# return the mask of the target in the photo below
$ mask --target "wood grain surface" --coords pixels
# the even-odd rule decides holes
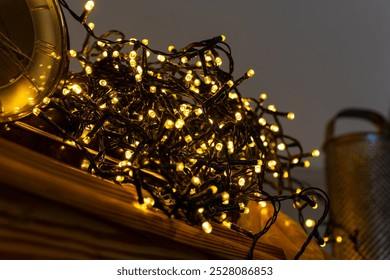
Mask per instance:
[[[4,139],[0,138],[0,259],[245,259],[249,248],[250,239],[224,227],[213,224],[213,233],[205,234],[201,229],[188,225],[182,221],[169,218],[159,211],[150,209],[144,210],[136,207],[136,191],[130,186],[120,186],[74,168]],[[270,244],[260,240],[254,252],[254,259],[286,259],[285,253],[279,244]]]

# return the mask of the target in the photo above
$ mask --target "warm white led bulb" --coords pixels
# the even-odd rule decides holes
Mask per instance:
[[[235,118],[237,121],[241,121],[242,119],[242,114],[240,112],[236,112],[235,114]]]
[[[183,119],[179,119],[175,122],[175,127],[178,129],[184,128],[182,127],[185,125],[185,121]]]
[[[157,116],[154,110],[150,110],[149,109],[148,114],[150,118],[155,118]]]
[[[261,101],[262,100],[266,100],[268,96],[267,95],[266,93],[261,93],[259,97]]]
[[[160,62],[164,62],[166,59],[164,55],[158,55],[157,58]]]
[[[199,177],[195,176],[194,175],[191,179],[191,183],[195,186],[199,186],[201,183],[201,181]]]
[[[207,221],[206,221],[202,223],[202,229],[203,229],[205,233],[210,233],[212,232],[212,228],[211,224]]]
[[[251,77],[255,75],[255,71],[252,69],[251,69],[247,71],[246,75],[249,77]]]
[[[287,115],[287,118],[291,120],[295,119],[295,114],[293,112],[289,112]]]
[[[246,182],[245,178],[240,178],[238,182],[238,185],[242,187],[245,186],[245,182]]]
[[[266,124],[267,123],[265,118],[259,118],[258,122],[259,122],[260,125],[265,126]]]
[[[192,135],[186,135],[184,138],[184,140],[188,143],[189,143],[193,140],[191,136]]]
[[[75,58],[77,56],[77,52],[75,50],[71,49],[70,51],[69,49],[69,53],[71,57]]]
[[[286,149],[286,145],[283,143],[279,143],[277,147],[279,149],[277,150],[284,151]]]
[[[312,151],[312,156],[315,157],[319,157],[320,155],[320,151],[317,149]]]
[[[94,7],[94,1],[87,1],[84,7],[86,11],[90,12]]]
[[[306,227],[310,228],[314,227],[315,223],[316,222],[312,219],[308,218],[309,219],[306,219],[305,223]]]

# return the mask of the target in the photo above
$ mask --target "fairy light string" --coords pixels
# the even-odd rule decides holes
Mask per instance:
[[[223,35],[211,39],[193,43],[181,49],[170,46],[166,52],[152,49],[147,40],[125,39],[125,35],[118,31],[109,31],[98,37],[93,32],[94,24],[87,22],[87,18],[93,7],[93,1],[88,1],[81,16],[72,11],[64,0],[60,0],[61,5],[87,30],[87,37],[81,51],[69,50],[69,57],[79,62],[82,67],[82,72],[70,72],[61,91],[46,101],[46,108],[34,110],[34,114],[43,118],[57,128],[58,133],[68,141],[72,141],[85,155],[89,172],[118,183],[134,185],[141,205],[159,209],[169,216],[200,227],[207,233],[212,232],[212,224],[222,224],[253,239],[248,255],[251,259],[257,241],[267,232],[276,220],[283,201],[290,200],[300,214],[306,207],[314,207],[321,201],[323,214],[309,230],[308,239],[295,258],[299,258],[313,237],[323,244],[318,228],[327,215],[329,202],[326,193],[316,188],[304,188],[292,175],[293,168],[309,166],[308,157],[319,156],[318,150],[306,154],[297,140],[283,133],[280,118],[294,119],[295,115],[291,112],[280,112],[272,105],[265,106],[266,94],[262,92],[258,99],[243,97],[237,86],[254,75],[252,68],[237,79],[233,76],[234,64],[230,48],[226,43]],[[239,215],[250,215],[248,205],[249,201],[272,204],[273,214],[260,232],[255,233],[239,226],[236,222]],[[65,120],[60,125],[45,115],[50,108],[55,108]],[[303,216],[300,224],[305,228]]]

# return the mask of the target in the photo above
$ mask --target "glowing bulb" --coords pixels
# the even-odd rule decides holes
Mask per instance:
[[[185,80],[188,82],[190,82],[192,80],[193,76],[191,73],[189,73],[185,76]]]
[[[209,76],[205,76],[204,78],[204,82],[207,84],[210,84],[212,80],[211,79]]]
[[[149,117],[154,118],[157,116],[154,110],[149,110],[148,113]]]
[[[274,168],[276,166],[277,162],[275,160],[271,160],[268,162],[268,166],[271,168]]]
[[[103,79],[102,78],[99,82],[99,86],[100,85],[104,87],[107,86],[107,81]]]
[[[177,121],[176,119],[175,126],[178,130],[179,129],[183,128],[184,124],[185,126],[185,121],[182,119],[178,119]]]
[[[143,199],[145,200],[143,200],[146,205],[149,206],[153,206],[155,202],[153,198],[149,197],[145,198]]]
[[[96,29],[95,28],[95,24],[93,22],[89,22],[91,23],[88,23],[88,27],[92,30]]]
[[[218,192],[218,188],[214,185],[210,186],[209,188],[212,192],[212,194],[216,194]]]
[[[45,97],[42,102],[46,105],[48,105],[51,101],[52,100],[48,97]]]
[[[181,161],[180,163],[176,163],[176,171],[180,172],[184,170],[184,165]]]
[[[202,223],[202,228],[205,233],[210,233],[212,232],[212,228],[211,224],[207,221],[206,221]]]
[[[134,59],[136,58],[137,54],[137,52],[133,50],[129,53],[130,60],[131,59],[135,60]]]
[[[343,240],[344,239],[340,236],[337,236],[335,239],[335,240],[337,243],[341,243]]]
[[[62,90],[62,94],[65,96],[69,94],[70,92],[70,90],[66,88],[65,88]]]
[[[267,99],[268,97],[266,93],[261,93],[259,97],[260,101],[261,99],[262,101]]]
[[[189,143],[193,140],[192,139],[191,135],[186,135],[184,138],[187,143]]]
[[[255,173],[261,173],[261,165],[255,165]]]
[[[276,125],[274,124],[270,126],[270,129],[274,132],[278,132],[279,131],[279,127]]]
[[[221,151],[223,148],[223,144],[221,143],[217,143],[215,147],[215,148],[217,151]]]
[[[320,152],[317,148],[316,150],[313,150],[311,154],[313,157],[319,157],[320,156]]]
[[[81,86],[77,84],[73,84],[72,87],[72,91],[76,93],[76,94],[80,94],[82,91],[82,90]]]
[[[265,208],[267,206],[267,202],[265,201],[261,201],[257,203],[259,204],[261,208]]]
[[[150,92],[152,93],[156,93],[157,88],[155,87],[157,86],[150,86]]]
[[[170,52],[173,52],[175,49],[176,48],[172,45],[171,44],[168,48],[169,53]]]
[[[232,223],[230,222],[224,221],[222,222],[223,226],[224,226],[228,228],[231,228]]]
[[[195,186],[199,186],[201,183],[201,181],[199,177],[195,176],[194,175],[191,179],[191,183]]]
[[[221,195],[222,200],[222,204],[227,205],[229,202],[230,197],[229,193],[225,191],[226,192],[222,192]]]
[[[85,69],[86,74],[88,75],[92,74],[92,70],[93,71],[91,66],[86,66]]]
[[[216,93],[218,90],[219,89],[217,85],[213,85],[211,88],[211,92],[214,93]]]
[[[226,36],[225,35],[221,35],[221,40],[223,43],[226,39]]]
[[[238,182],[238,185],[242,187],[246,185],[245,184],[246,180],[244,178],[240,178]]]
[[[259,122],[260,125],[265,126],[267,122],[266,121],[264,118],[259,118],[258,122]]]
[[[134,66],[135,68],[137,64],[135,60],[133,59],[131,59],[130,62],[130,66],[134,68]]]
[[[112,57],[119,57],[120,55],[119,51],[115,51],[112,53]]]
[[[291,162],[293,163],[291,164],[297,164],[299,162],[299,158],[295,158],[294,159],[293,158]]]
[[[75,58],[77,56],[77,52],[75,50],[71,49],[70,51],[69,49],[69,53],[71,57]]]
[[[94,1],[87,1],[84,7],[86,11],[90,12],[94,7]]]
[[[163,55],[158,55],[157,58],[160,62],[164,62],[166,59],[167,58]]]
[[[227,82],[227,84],[230,88],[234,86],[234,81],[230,80]]]
[[[204,111],[200,108],[198,108],[194,110],[195,114],[198,116],[202,114],[203,112]]]
[[[130,159],[132,157],[133,153],[131,150],[126,150],[125,153],[125,157],[126,159]]]
[[[241,121],[242,120],[242,116],[240,112],[236,112],[235,114],[235,118],[237,121]]]
[[[238,99],[238,94],[234,92],[229,92],[229,98],[232,99]]]
[[[91,138],[89,136],[85,136],[83,139],[83,141],[85,144],[89,144],[91,142]]]
[[[216,65],[218,66],[222,65],[222,59],[220,57],[216,57],[215,60]]]
[[[85,159],[83,159],[81,163],[81,166],[80,166],[82,170],[87,171],[90,165],[90,164],[89,160]]]
[[[142,75],[141,74],[137,74],[135,75],[135,79],[137,82],[141,82],[142,80]]]
[[[188,62],[188,58],[184,56],[184,57],[181,58],[181,62],[184,64],[186,64]]]
[[[141,43],[142,41],[142,45],[143,44],[147,46],[149,44],[149,40],[147,39],[142,39]]]
[[[272,104],[267,107],[268,109],[269,110],[273,112],[276,112],[276,108],[275,105]]]
[[[295,114],[292,112],[291,112],[287,114],[287,118],[291,120],[295,119]]]
[[[302,163],[304,163],[304,167],[307,168],[309,168],[311,164],[310,161],[306,160]]]
[[[124,181],[124,176],[122,176],[118,175],[118,177],[117,175],[115,180],[120,183]]]
[[[37,116],[40,114],[41,110],[40,109],[36,107],[36,108],[33,109],[33,114]]]
[[[280,143],[281,144],[278,144],[277,148],[279,149],[277,150],[284,151],[286,149],[286,145],[284,143]]]
[[[250,77],[254,76],[255,72],[253,69],[251,69],[247,71],[246,75],[249,77]]]
[[[306,227],[311,228],[315,226],[315,221],[313,219],[307,218],[309,219],[306,219],[305,223]]]

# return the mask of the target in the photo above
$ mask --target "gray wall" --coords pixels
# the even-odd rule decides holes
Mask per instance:
[[[148,38],[151,46],[156,49],[166,50],[167,46],[172,44],[180,48],[192,42],[210,38],[217,35],[224,34],[233,51],[236,77],[242,76],[250,67],[256,71],[255,77],[239,87],[243,95],[257,97],[260,92],[267,92],[269,96],[269,104],[275,104],[279,110],[295,112],[297,117],[293,122],[284,122],[284,130],[289,134],[299,139],[307,151],[323,147],[326,122],[340,110],[349,107],[362,107],[376,110],[387,117],[390,107],[390,16],[390,2],[385,0],[264,0],[248,1],[216,0],[212,1],[156,0],[133,1],[119,0],[96,0],[94,10],[89,19],[96,23],[96,33],[99,34],[110,29],[122,30],[129,38],[134,37],[139,39]],[[303,172],[302,176],[315,185],[324,185],[323,163],[325,155],[312,161],[311,172]],[[79,49],[84,38],[82,29],[68,17],[68,22],[72,48]],[[344,122],[339,127],[339,132],[349,128],[353,130],[360,129],[361,122]],[[84,2],[79,0],[68,0],[69,5],[76,11],[81,12]]]

